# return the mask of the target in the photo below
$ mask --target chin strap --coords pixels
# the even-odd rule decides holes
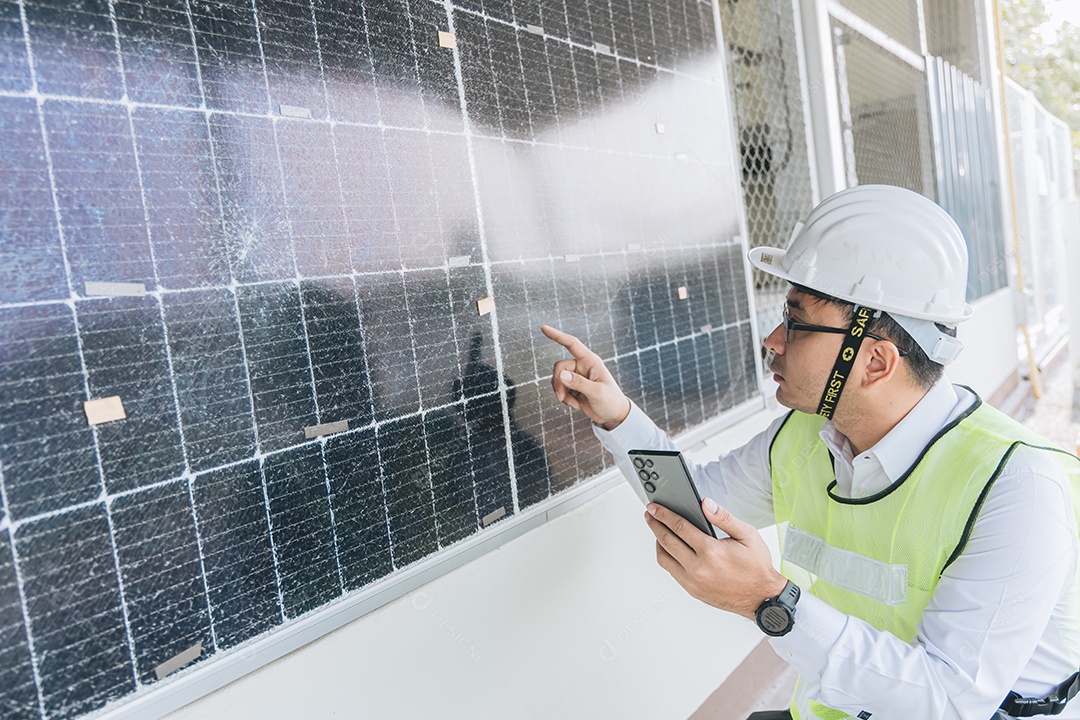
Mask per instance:
[[[1039,698],[1023,697],[1013,690],[1000,705],[1000,710],[1015,718],[1043,715],[1056,715],[1061,713],[1067,704],[1080,690],[1080,671],[1057,686],[1046,696]]]
[[[867,326],[872,319],[881,316],[881,311],[862,306],[855,305],[852,320],[844,337],[844,341],[822,395],[816,413],[828,419],[832,417],[841,394],[864,338]]]

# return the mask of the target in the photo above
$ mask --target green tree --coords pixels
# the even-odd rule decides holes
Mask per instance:
[[[1038,101],[1051,113],[1066,123],[1071,129],[1073,148],[1073,168],[1080,190],[1080,27],[1067,22],[1054,27],[1043,0],[1001,0],[1002,22],[1006,74],[1020,85],[1033,93]]]

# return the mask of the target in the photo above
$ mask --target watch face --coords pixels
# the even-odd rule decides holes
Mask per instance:
[[[771,605],[762,609],[758,617],[758,621],[761,628],[766,632],[772,634],[778,634],[783,632],[788,629],[791,617],[788,611],[781,606],[775,605]]]

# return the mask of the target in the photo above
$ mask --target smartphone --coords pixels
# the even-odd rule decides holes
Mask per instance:
[[[701,507],[702,501],[681,453],[677,451],[657,450],[630,450],[628,453],[641,484],[650,502],[654,502],[682,516],[700,530],[715,538],[717,535],[713,526],[706,518]]]

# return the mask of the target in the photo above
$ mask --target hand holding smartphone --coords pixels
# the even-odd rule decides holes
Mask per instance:
[[[677,451],[657,450],[630,450],[628,454],[632,461],[639,480],[650,502],[654,502],[680,515],[704,533],[717,538],[715,529],[705,516],[701,506],[702,501],[681,453]]]

